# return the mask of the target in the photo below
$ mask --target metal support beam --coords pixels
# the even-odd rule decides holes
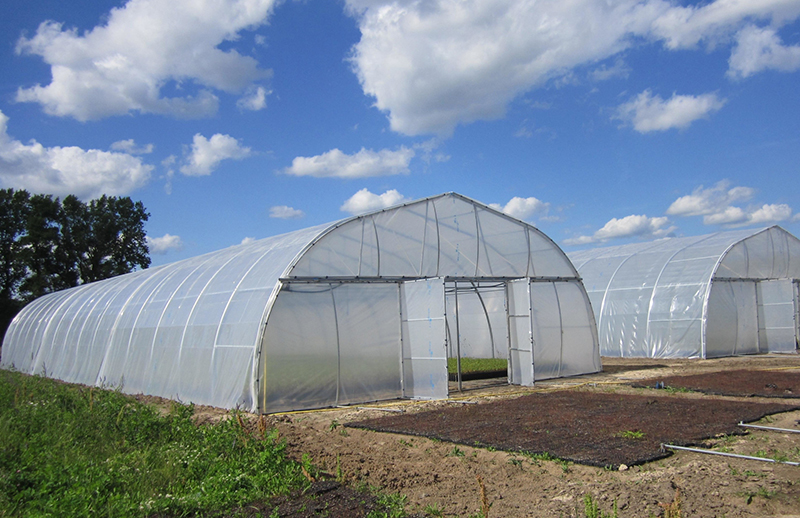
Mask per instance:
[[[800,462],[781,461],[769,458],[765,458],[735,454],[704,449],[678,446],[673,445],[661,444],[662,449],[666,448],[670,449],[688,451],[707,454],[729,457],[774,463],[785,464],[795,466],[800,466]]]
[[[781,428],[771,427],[756,425],[745,424],[741,421],[737,426],[748,428],[758,429],[763,430],[783,432],[790,433],[800,433],[800,430],[794,429],[787,429]]]

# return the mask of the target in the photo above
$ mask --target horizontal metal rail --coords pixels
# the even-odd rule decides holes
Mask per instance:
[[[788,429],[780,428],[746,424],[741,422],[737,425],[741,427],[759,429],[763,430],[774,431],[792,433],[800,433],[800,430],[794,429]]]
[[[794,466],[800,466],[800,462],[780,461],[775,459],[743,455],[716,451],[704,449],[678,446],[665,444],[661,444],[662,449],[666,448],[670,449],[688,451],[708,454],[729,457],[751,460],[791,465]]]
[[[579,277],[541,276],[534,276],[530,277],[522,276],[491,276],[483,277],[479,276],[469,277],[441,276],[420,276],[418,277],[410,276],[298,276],[296,277],[281,277],[279,280],[284,283],[395,283],[428,279],[443,279],[447,282],[475,282],[479,283],[504,282],[522,279],[528,279],[532,282],[571,282],[583,280]]]

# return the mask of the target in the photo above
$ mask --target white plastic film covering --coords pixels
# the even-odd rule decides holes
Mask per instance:
[[[725,278],[756,279],[800,279],[800,240],[779,227],[771,227],[763,231],[754,234],[736,243],[725,256],[715,276]]]
[[[795,283],[791,280],[758,281],[757,289],[759,333],[759,342],[763,350],[770,352],[795,352],[797,347],[796,338],[794,287]]]
[[[596,317],[602,355],[662,358],[671,357],[698,357],[713,349],[715,355],[728,354],[743,354],[757,347],[757,338],[749,345],[734,342],[722,345],[726,338],[713,337],[715,332],[733,336],[722,316],[731,313],[725,310],[727,295],[720,294],[714,299],[712,279],[740,279],[797,278],[800,274],[800,241],[778,226],[758,231],[743,230],[581,251],[569,254],[583,280]],[[706,340],[715,340],[714,347],[704,348],[704,335]],[[741,336],[752,337],[748,327]],[[711,301],[717,304],[712,312]],[[713,318],[723,318],[714,324]]]
[[[295,277],[402,277],[406,278],[447,276],[452,277],[556,277],[575,278],[577,274],[564,253],[548,238],[536,229],[457,195],[446,195],[344,221],[318,240],[293,268],[289,275]]]
[[[392,283],[380,284],[355,283],[351,284],[311,284],[287,283],[280,291],[267,324],[261,366],[264,400],[261,405],[270,412],[331,406],[401,397],[400,366],[400,322],[398,286]]]
[[[31,303],[15,318],[4,341],[2,365],[33,374],[43,374],[72,382],[119,387],[127,393],[143,393],[229,408],[237,406],[255,411],[255,390],[253,380],[253,359],[258,345],[259,331],[271,294],[281,274],[295,257],[324,227],[318,227],[226,249],[218,252],[66,290],[42,297]]]
[[[402,318],[402,345],[403,395],[410,398],[425,399],[440,399],[448,396],[447,350],[444,309],[444,280],[435,278],[416,281],[409,281],[401,284]]]
[[[757,353],[762,352],[759,344],[758,319],[758,310],[756,296],[757,283],[753,281],[718,281],[714,281],[709,301],[707,331],[707,337],[705,357],[710,358]]]
[[[590,315],[587,298],[578,281],[571,282],[532,282],[530,288],[533,337],[533,359],[535,380],[541,380],[600,371],[601,366],[594,323]]]

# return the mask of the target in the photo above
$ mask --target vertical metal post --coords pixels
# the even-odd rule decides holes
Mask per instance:
[[[330,291],[332,300],[332,304],[336,334],[337,367],[336,403],[336,405],[339,405],[341,378],[341,354],[340,349],[339,326],[333,284],[328,284]]]
[[[504,303],[506,315],[507,350],[507,375],[509,384],[513,383],[513,370],[512,339],[511,316],[510,285],[509,281],[505,281],[504,284],[505,299]]]
[[[459,312],[458,295],[458,286],[457,281],[454,281],[455,303],[456,336],[457,354],[457,374],[458,388],[459,392],[462,392],[462,381],[461,360],[460,337]]]
[[[398,303],[400,328],[399,331],[399,338],[400,380],[400,384],[402,397],[406,397],[405,370],[405,361],[403,333],[403,320],[404,316],[403,309],[403,284],[399,282],[397,283],[398,289]]]

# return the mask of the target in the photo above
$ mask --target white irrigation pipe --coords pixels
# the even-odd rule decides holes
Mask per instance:
[[[755,460],[767,462],[785,464],[795,466],[800,466],[800,462],[781,461],[769,458],[765,458],[728,453],[696,448],[685,447],[672,445],[662,444],[660,447],[678,450],[682,450],[715,455],[738,458],[751,460]]]
[[[800,433],[800,430],[794,429],[787,429],[774,427],[770,427],[757,425],[743,424],[745,423],[741,422],[737,425],[742,427],[758,429],[771,431],[775,431],[791,433]]]

